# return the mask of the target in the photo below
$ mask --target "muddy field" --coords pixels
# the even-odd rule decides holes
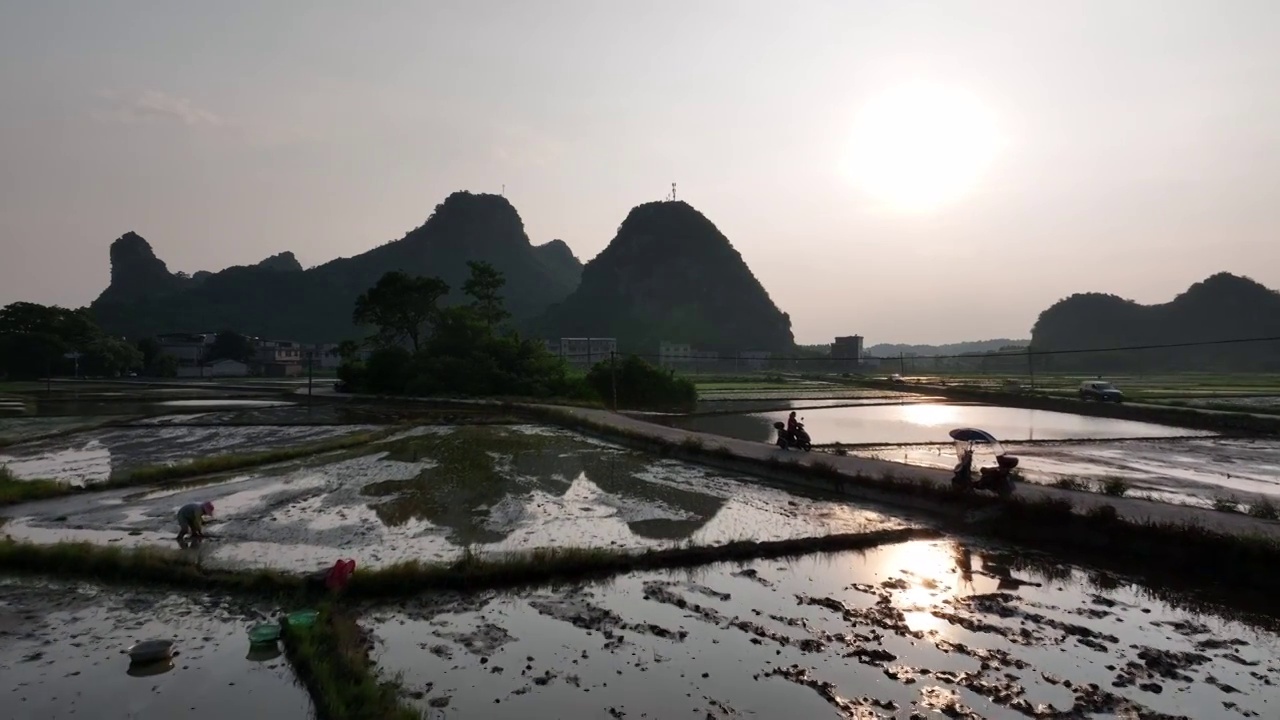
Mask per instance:
[[[19,478],[38,478],[62,481],[77,485],[89,485],[150,465],[181,462],[208,456],[257,452],[319,441],[372,429],[370,425],[338,426],[329,425],[267,426],[199,426],[154,424],[104,428],[8,446],[0,451],[0,465],[6,465]]]
[[[1061,478],[1097,482],[1112,478],[1120,478],[1131,484],[1133,494],[1142,494],[1166,501],[1208,506],[1217,498],[1234,497],[1244,501],[1266,496],[1280,496],[1280,441],[1256,439],[1198,438],[1194,439],[1071,443],[1005,444],[1005,449],[1021,458],[1019,470],[1028,481],[1050,484]],[[956,462],[954,445],[884,446],[852,449],[851,454],[938,468],[952,468]],[[992,458],[979,456],[979,461],[990,465]]]
[[[107,591],[83,585],[34,584],[0,580],[0,716],[14,720],[48,720],[52,718],[84,718],[162,720],[181,717],[202,720],[267,717],[283,720],[305,720],[312,716],[310,699],[295,680],[283,657],[270,652],[251,653],[246,629],[273,613],[273,609],[200,597]],[[151,639],[174,639],[177,653],[172,661],[144,666],[132,666],[126,651],[133,643]]]
[[[1051,565],[1035,575],[1013,569],[1014,557],[939,541],[891,546],[871,552],[708,568],[691,574],[645,574],[560,590],[411,603],[392,610],[372,609],[365,620],[378,638],[377,661],[386,676],[401,675],[410,698],[430,717],[795,718],[1190,718],[1276,717],[1280,696],[1275,634],[1236,622],[1179,611],[1116,579]]]
[[[349,556],[363,566],[379,566],[406,559],[447,560],[466,547],[488,552],[550,546],[653,547],[688,542],[705,545],[741,539],[770,540],[901,526],[906,522],[846,503],[807,497],[678,462],[664,460],[541,426],[420,427],[388,441],[267,472],[249,473],[221,483],[180,490],[115,492],[10,508],[4,531],[16,538],[45,542],[67,539],[131,545],[174,545],[176,509],[187,502],[213,500],[216,511],[210,539],[193,550],[214,561],[240,565],[264,564],[287,569],[310,569]]]

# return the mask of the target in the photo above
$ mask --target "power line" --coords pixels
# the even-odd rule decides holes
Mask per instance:
[[[905,356],[905,359],[924,360],[958,359],[973,360],[1008,357],[1015,358],[1056,355],[1124,352],[1195,347],[1201,347],[1270,342],[1280,342],[1280,335],[1269,337],[1239,338],[1205,341],[1187,341],[1175,343],[1153,344],[1096,348],[1083,348],[1056,350],[1035,350],[1031,348],[1013,351],[979,352],[949,355],[919,355]],[[637,354],[644,358],[661,358],[677,364],[696,364],[700,362],[740,360],[744,362],[763,360],[760,358],[748,358],[737,355],[723,355],[695,357],[669,357],[658,354]],[[796,356],[774,355],[770,358],[797,361],[844,361],[875,360],[884,361],[901,359],[895,356],[888,357],[865,355],[860,358],[837,358],[829,356]]]
[[[1210,341],[1192,341],[1176,343],[1156,344],[1104,348],[1053,350],[1045,350],[1037,351],[1030,348],[1023,351],[1015,351],[945,356],[917,356],[930,358],[949,359],[983,357],[1023,357],[1030,355],[1082,354],[1088,353],[1121,352],[1192,347],[1213,346],[1280,341],[1280,335],[1271,337],[1226,339]]]

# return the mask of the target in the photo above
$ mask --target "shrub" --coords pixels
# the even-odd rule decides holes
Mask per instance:
[[[1056,479],[1053,483],[1053,487],[1060,489],[1072,491],[1087,492],[1092,490],[1092,486],[1086,481],[1075,478],[1068,478],[1064,477]]]
[[[1251,503],[1248,507],[1248,514],[1253,517],[1261,519],[1272,520],[1280,519],[1280,508],[1269,499],[1264,498]]]
[[[1239,512],[1239,501],[1232,497],[1220,496],[1212,499],[1212,508],[1221,512],[1227,512],[1232,513]]]
[[[1121,478],[1112,477],[1104,479],[1101,484],[1100,489],[1103,494],[1114,497],[1122,497],[1130,490],[1131,486],[1129,482]]]
[[[674,371],[657,368],[635,355],[624,358],[613,358],[595,365],[587,375],[586,382],[608,405],[612,403],[616,393],[618,407],[638,410],[689,411],[696,407],[697,393],[694,383],[687,379],[675,375]]]

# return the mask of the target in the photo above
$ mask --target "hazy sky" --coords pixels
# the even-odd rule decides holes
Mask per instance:
[[[214,270],[292,249],[306,266],[368,250],[419,225],[450,191],[507,192],[536,244],[562,237],[585,262],[605,247],[631,206],[677,191],[725,232],[793,323],[799,342],[825,342],[837,334],[863,333],[869,344],[1026,336],[1039,311],[1074,291],[1105,291],[1147,302],[1162,302],[1208,274],[1226,269],[1280,287],[1280,1],[1113,0],[1064,2],[756,1],[349,1],[11,0],[0,9],[0,301],[88,304],[108,283],[108,243],[130,229],[146,237],[172,270]]]

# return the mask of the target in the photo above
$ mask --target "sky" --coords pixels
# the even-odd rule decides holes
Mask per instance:
[[[403,237],[452,191],[506,192],[535,244],[562,238],[585,263],[606,246],[631,207],[676,193],[711,219],[739,251],[806,344],[858,333],[868,342],[935,343],[1028,335],[1039,311],[1074,292],[1109,292],[1147,303],[1164,302],[1210,274],[1226,270],[1280,288],[1280,4],[1271,0],[1082,0],[1070,2],[652,0],[642,3],[554,0],[338,1],[35,0],[0,4],[0,304],[20,300],[80,307],[108,284],[110,242],[131,229],[146,238],[172,271],[218,270],[291,249],[306,267]]]

